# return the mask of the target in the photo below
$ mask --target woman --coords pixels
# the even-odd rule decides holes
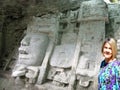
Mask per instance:
[[[112,38],[108,38],[103,44],[102,49],[102,53],[105,59],[101,62],[100,70],[98,78],[98,90],[120,90],[120,63],[116,58],[117,52],[117,48],[116,41]]]

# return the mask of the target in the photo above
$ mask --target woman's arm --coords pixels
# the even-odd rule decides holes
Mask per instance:
[[[116,71],[115,69],[116,79],[116,84],[115,85],[117,86],[115,86],[117,90],[120,90],[120,61],[117,66],[116,64],[115,67]]]

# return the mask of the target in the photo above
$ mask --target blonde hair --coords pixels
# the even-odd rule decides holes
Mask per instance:
[[[116,58],[117,52],[117,45],[116,40],[112,38],[109,38],[105,40],[102,46],[102,47],[101,51],[103,55],[103,49],[105,44],[108,43],[111,45],[112,51],[112,58],[110,59],[112,59]]]

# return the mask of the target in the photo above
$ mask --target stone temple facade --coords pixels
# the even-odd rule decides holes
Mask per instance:
[[[100,65],[100,63],[103,59],[102,55],[101,54],[101,46],[103,42],[106,37],[113,37],[117,40],[118,48],[118,58],[120,58],[120,12],[119,7],[120,9],[120,4],[118,3],[107,3],[101,0],[89,0],[91,1],[86,1],[82,2],[80,8],[78,8],[74,10],[69,10],[65,12],[61,12],[58,14],[47,14],[40,17],[37,17],[33,16],[28,24],[25,34],[25,35],[21,41],[20,47],[18,49],[18,57],[15,64],[11,74],[11,79],[9,79],[9,84],[5,85],[1,82],[1,90],[97,90],[97,78]],[[8,67],[7,65],[5,68]]]

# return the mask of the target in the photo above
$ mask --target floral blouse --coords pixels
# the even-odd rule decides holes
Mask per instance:
[[[102,61],[99,74],[98,79],[98,90],[120,90],[120,61],[116,60],[112,62],[108,63],[105,63],[105,61],[106,60]]]

